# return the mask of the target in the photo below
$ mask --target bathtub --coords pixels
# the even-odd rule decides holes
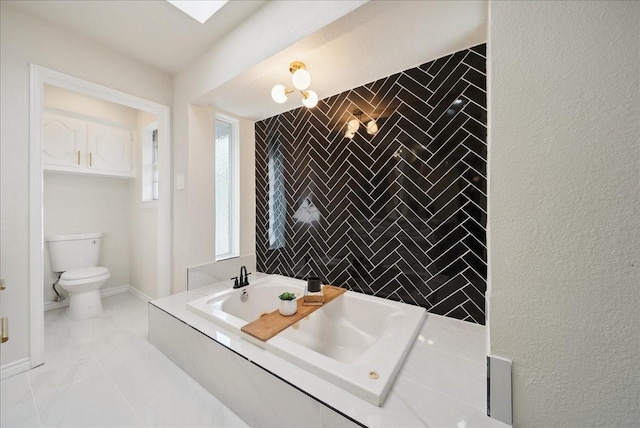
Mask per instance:
[[[348,291],[266,342],[261,341],[241,331],[241,327],[278,308],[279,302],[278,296],[285,291],[294,292],[299,296],[304,294],[305,281],[290,278],[278,275],[271,275],[257,280],[242,289],[231,289],[189,302],[186,306],[188,310],[305,369],[357,396],[377,406],[382,405],[408,352],[412,345],[426,317],[426,312],[424,308]]]

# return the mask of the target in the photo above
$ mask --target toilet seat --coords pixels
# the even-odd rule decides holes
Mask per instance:
[[[108,269],[104,267],[90,267],[86,268],[81,268],[68,270],[63,273],[58,282],[62,287],[69,291],[81,291],[85,292],[93,289],[92,285],[97,284],[101,286],[103,282],[110,278],[110,273]],[[69,289],[69,287],[74,287],[73,290]]]
[[[109,273],[109,270],[105,267],[101,267],[90,267],[80,268],[69,270],[64,272],[60,278],[62,280],[69,281],[73,281],[93,278],[101,276]]]

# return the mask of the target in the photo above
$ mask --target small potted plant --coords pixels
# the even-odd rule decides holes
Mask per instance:
[[[281,315],[286,316],[290,316],[294,315],[297,311],[297,305],[296,294],[289,292],[285,292],[279,295],[280,302],[279,311]]]

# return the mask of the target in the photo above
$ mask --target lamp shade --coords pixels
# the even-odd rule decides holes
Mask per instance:
[[[301,68],[295,71],[292,76],[292,81],[295,88],[299,90],[305,90],[310,86],[311,80],[310,74],[306,70]]]
[[[315,107],[316,106],[318,102],[318,98],[317,94],[313,91],[309,90],[311,91],[306,91],[306,97],[303,97],[303,103],[306,107],[311,108]]]
[[[378,130],[378,126],[374,119],[368,122],[366,126],[367,132],[368,134],[372,135],[376,134]]]
[[[356,132],[358,130],[359,126],[360,123],[359,123],[358,119],[352,119],[347,122],[347,126],[348,132],[352,133],[352,134]]]
[[[272,88],[271,95],[273,100],[278,103],[284,103],[287,99],[287,94],[284,85],[278,84]]]

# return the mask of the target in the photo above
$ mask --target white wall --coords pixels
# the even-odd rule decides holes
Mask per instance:
[[[47,172],[44,176],[43,201],[44,236],[75,233],[102,232],[103,237],[99,264],[110,269],[111,277],[100,290],[130,285],[130,228],[129,224],[130,196],[133,192],[133,184],[132,180],[80,175],[73,175]],[[45,85],[44,94],[44,107],[67,112],[76,113],[130,129],[136,129],[138,118],[138,110],[50,85]],[[44,244],[44,304],[52,302],[55,297],[52,285],[59,276],[51,270],[50,258],[48,245]],[[58,293],[67,294],[61,287],[57,287]]]
[[[130,196],[132,184],[131,180],[117,178],[97,177],[86,174],[80,175],[46,172],[44,179],[44,236],[96,232],[102,232],[103,236],[99,264],[109,269],[111,277],[102,287],[101,291],[112,288],[130,284]],[[51,286],[58,276],[51,271],[50,257],[47,244],[44,245],[44,298],[45,304],[52,301],[55,296]],[[57,290],[62,294],[67,294],[58,285]]]
[[[152,123],[157,121],[157,117],[149,113],[138,111],[137,120],[137,176],[133,184],[130,194],[130,275],[131,281],[130,285],[148,297],[153,298],[157,297],[157,249],[158,205],[157,201],[141,202],[142,190],[142,176],[143,172],[142,161],[143,129]]]
[[[110,269],[111,277],[100,290],[130,285],[149,297],[157,297],[157,202],[142,203],[142,129],[158,119],[155,115],[58,87],[45,85],[44,100],[45,107],[67,112],[76,113],[136,131],[136,143],[134,157],[137,167],[136,179],[120,179],[79,175],[68,176],[57,173],[46,173],[44,180],[44,235],[90,232],[94,231],[103,232],[101,265]],[[51,302],[55,297],[52,286],[58,275],[51,271],[48,246],[44,245],[44,304]],[[59,286],[58,293],[67,294]]]
[[[489,321],[491,353],[513,359],[513,401],[515,426],[540,427],[639,426],[640,372],[638,368],[639,341],[640,247],[640,111],[639,2],[509,2],[495,1],[490,3],[489,126],[489,250],[490,260]]]
[[[135,129],[138,124],[138,111],[132,108],[72,91],[62,88],[50,85],[45,85],[44,94],[44,106],[54,108],[60,110],[97,118],[115,125],[130,129]]]
[[[68,31],[14,10],[9,1],[0,3],[0,124],[0,215],[1,221],[0,240],[0,275],[6,280],[7,290],[2,292],[2,314],[10,319],[11,339],[1,346],[0,367],[29,357],[29,206],[28,202],[29,192],[28,182],[29,166],[29,63],[33,63],[111,88],[165,105],[170,105],[172,98],[171,78],[167,75],[116,53],[111,50]]]
[[[183,291],[186,285],[186,266],[213,261],[214,228],[210,226],[213,218],[214,200],[213,181],[206,169],[213,166],[213,139],[210,146],[203,138],[206,123],[196,123],[212,115],[196,106],[191,106],[208,93],[249,68],[297,42],[364,3],[360,1],[339,2],[323,1],[274,1],[267,4],[250,17],[232,33],[175,76],[174,83],[173,118],[173,156],[174,176],[184,175],[186,187],[184,191],[175,191],[173,197],[173,248],[174,264],[172,292]],[[255,180],[251,177],[256,173],[253,155],[255,139],[252,121],[241,121],[240,143],[242,160],[240,165],[241,187],[241,241],[240,256],[255,254]],[[283,16],[287,16],[286,25],[273,25],[282,21]]]
[[[255,123],[251,121],[239,119],[239,123],[241,139],[239,151],[241,169],[240,180],[240,232],[240,248],[242,249],[241,256],[255,255],[256,213],[255,178]]]
[[[189,106],[188,118],[189,134],[189,185],[186,189],[188,196],[189,221],[191,225],[189,229],[189,264],[200,264],[215,261],[215,112],[209,107]]]

